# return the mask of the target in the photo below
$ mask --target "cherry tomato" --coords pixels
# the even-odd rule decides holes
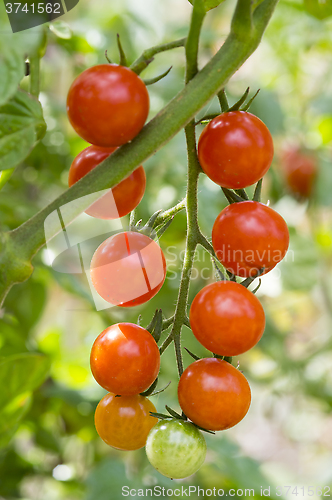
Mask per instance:
[[[97,249],[92,258],[90,269],[91,280],[94,287],[100,296],[111,304],[123,307],[129,307],[145,303],[153,297],[160,289],[165,279],[166,273],[166,263],[164,255],[158,244],[146,235],[135,232],[125,232],[114,235],[103,242]]]
[[[129,323],[120,323],[111,326],[104,330],[96,339],[92,347],[90,359],[90,364],[92,373],[98,384],[110,392],[119,395],[134,395],[143,392],[149,388],[156,378],[158,374],[160,366],[160,356],[158,346],[150,333],[143,328],[137,325]]]
[[[67,112],[70,123],[78,134],[89,143],[99,146],[106,147],[120,146],[133,139],[141,130],[147,118],[149,110],[149,96],[144,82],[132,71],[126,67],[113,64],[102,64],[90,68],[84,71],[75,79],[70,88],[67,99]]]
[[[202,169],[211,180],[223,187],[237,189],[246,187],[255,183],[262,178],[269,168],[273,158],[274,151],[272,137],[266,125],[258,118],[250,113],[241,111],[225,112],[213,119],[204,129],[199,139],[198,146],[198,156]]]
[[[289,232],[285,221],[276,211],[261,203],[253,201],[246,201],[232,204],[221,211],[214,224],[212,232],[212,243],[218,258],[229,271],[236,275],[244,277],[255,277],[259,269],[265,268],[263,275],[276,266],[283,258],[287,251],[289,243]]]
[[[223,281],[206,285],[195,297],[190,308],[190,324],[193,332],[198,341],[207,349],[218,355],[233,356],[241,354],[249,350],[259,341],[263,334],[265,326],[265,316],[263,308],[256,296],[239,283],[228,281]]]
[[[312,194],[318,172],[318,166],[317,161],[313,155],[302,151],[298,147],[284,152],[282,159],[282,165],[287,186],[293,194],[301,198],[309,198]]]
[[[223,360],[215,358],[203,358],[189,365],[182,375],[179,382],[178,389],[178,398],[181,407],[186,416],[196,424],[205,429],[217,431],[227,429],[235,425],[243,419],[249,408],[251,400],[251,393],[249,385],[243,374],[229,363]]]
[[[144,194],[146,182],[146,178],[144,170],[142,166],[140,166],[126,178],[99,199],[85,211],[89,215],[97,218],[106,219],[114,219],[125,216],[135,208],[140,202]],[[103,148],[96,146],[90,146],[82,151],[74,160],[70,168],[68,181],[69,187],[78,181],[110,155],[117,148]]]
[[[146,451],[148,459],[155,469],[167,477],[178,479],[187,477],[195,473],[201,466],[204,462],[206,454],[206,442],[201,432],[192,424],[188,422],[177,420],[162,420],[153,427],[148,436],[146,444]]]
[[[151,429],[159,420],[148,413],[151,412],[156,412],[156,409],[149,399],[139,395],[129,396],[121,396],[117,397],[111,393],[107,393],[99,403],[96,409],[95,416],[95,425],[97,432],[103,441],[112,447],[121,450],[136,450],[144,446],[148,435]]]

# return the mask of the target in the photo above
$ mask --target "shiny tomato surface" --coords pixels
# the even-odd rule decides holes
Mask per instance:
[[[264,274],[272,269],[285,257],[289,244],[289,234],[286,222],[276,211],[261,203],[253,201],[245,201],[228,205],[218,216],[214,224],[212,232],[212,244],[218,258],[229,271],[236,275],[244,277],[255,277],[260,269],[265,268]]]
[[[78,134],[85,140],[91,144],[104,147],[112,147],[124,144],[133,139],[141,130],[147,118],[149,110],[149,97],[147,89],[143,81],[132,71],[126,67],[113,64],[101,64],[90,68],[82,72],[74,81],[69,90],[67,100],[67,112],[70,123]]]
[[[265,326],[265,316],[263,308],[256,296],[246,288],[238,283],[230,281],[220,281],[206,286],[195,296],[190,309],[190,324],[193,332],[198,341],[207,349],[216,354],[227,356],[233,356],[241,354],[249,350],[259,341],[263,334]]]
[[[156,409],[149,399],[139,395],[131,396],[121,396],[117,397],[111,393],[107,393],[99,403],[95,412],[95,425],[97,432],[103,441],[112,447],[121,450],[136,450],[145,446],[146,440],[149,433],[152,428],[159,420],[148,413],[151,412],[156,412]]]
[[[234,426],[243,419],[249,408],[251,400],[251,393],[249,385],[243,374],[226,361],[214,358],[203,358],[189,365],[182,375],[179,382],[178,389],[178,400],[183,411],[190,420],[201,427],[205,429],[217,431],[227,429]]]
[[[286,183],[290,191],[296,196],[300,198],[309,198],[312,194],[315,184],[318,172],[318,163],[314,155],[308,152],[304,152],[297,148],[293,148],[285,151],[282,157],[282,166]]]
[[[98,384],[110,392],[119,395],[133,395],[138,394],[147,390],[157,377],[160,366],[160,356],[158,346],[150,333],[143,328],[135,324],[129,323],[120,323],[111,326],[104,330],[96,339],[92,347],[90,359],[90,364],[92,373]]]
[[[135,232],[123,232],[115,235],[107,239],[98,247],[93,256],[90,267],[91,282],[100,296],[111,304],[123,307],[129,307],[145,303],[153,297],[160,289],[166,277],[166,263],[164,255],[158,244],[146,235]]]
[[[97,218],[106,219],[114,219],[125,216],[135,208],[140,202],[144,194],[146,183],[146,178],[144,168],[140,166],[126,178],[105,194],[85,211],[89,215]],[[72,164],[69,171],[68,183],[70,187],[109,156],[117,148],[104,148],[96,146],[90,146],[77,155]]]
[[[253,114],[242,111],[225,112],[213,119],[204,129],[199,139],[198,146],[198,156],[202,169],[211,180],[223,187],[237,189],[246,187],[255,183],[262,178],[270,167],[273,157],[274,151],[272,137],[265,124]]]

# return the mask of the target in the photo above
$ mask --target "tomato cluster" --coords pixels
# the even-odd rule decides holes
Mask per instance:
[[[190,325],[196,338],[214,356],[196,360],[183,371],[178,384],[178,400],[183,412],[182,416],[168,408],[171,417],[157,414],[154,405],[144,396],[151,393],[157,379],[160,367],[160,354],[155,337],[146,329],[131,323],[119,323],[108,327],[97,337],[92,347],[90,361],[91,371],[98,384],[108,391],[96,408],[95,423],[98,434],[108,445],[121,450],[134,450],[145,446],[148,458],[154,467],[168,477],[183,478],[197,471],[204,461],[206,452],[205,440],[199,429],[214,431],[229,429],[241,421],[249,410],[252,392],[244,375],[231,364],[231,357],[240,355],[255,346],[263,335],[265,324],[264,310],[256,296],[237,280],[236,276],[251,279],[268,272],[285,256],[289,242],[288,226],[278,213],[258,201],[239,197],[244,188],[260,181],[270,167],[273,156],[273,140],[265,124],[252,114],[242,111],[230,111],[213,118],[202,132],[198,144],[198,159],[206,175],[225,190],[234,190],[232,202],[216,218],[212,232],[212,243],[215,254],[228,272],[230,279],[208,284],[194,297],[189,314]],[[116,148],[133,139],[143,126],[149,110],[148,95],[143,81],[128,68],[111,64],[96,66],[82,73],[74,82],[69,91],[67,105],[69,119],[76,131],[92,145],[79,154],[70,168],[69,186],[76,182],[114,152]],[[108,238],[95,251],[90,265],[91,282],[98,294],[111,305],[130,307],[145,303],[159,291],[166,277],[166,260],[160,248],[148,235],[135,231],[127,231]],[[141,165],[132,174],[90,206],[86,213],[94,217],[111,219],[124,216],[136,207],[144,195],[145,175]],[[164,419],[157,424],[159,415]]]

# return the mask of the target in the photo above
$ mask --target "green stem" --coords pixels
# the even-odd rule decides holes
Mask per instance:
[[[38,99],[40,90],[40,59],[38,55],[35,55],[29,58],[30,74],[30,84],[29,93]]]
[[[204,5],[203,0],[195,0],[192,15],[190,27],[185,47],[186,57],[186,84],[197,74],[198,70],[198,55],[199,39],[202,26],[206,13]]]

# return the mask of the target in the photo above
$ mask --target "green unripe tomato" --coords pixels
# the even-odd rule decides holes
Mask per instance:
[[[198,470],[204,462],[206,454],[206,442],[201,432],[192,424],[188,422],[177,420],[162,420],[155,425],[151,430],[148,436],[146,444],[146,451],[148,459],[155,469],[165,476],[176,479],[184,478],[190,476]]]

